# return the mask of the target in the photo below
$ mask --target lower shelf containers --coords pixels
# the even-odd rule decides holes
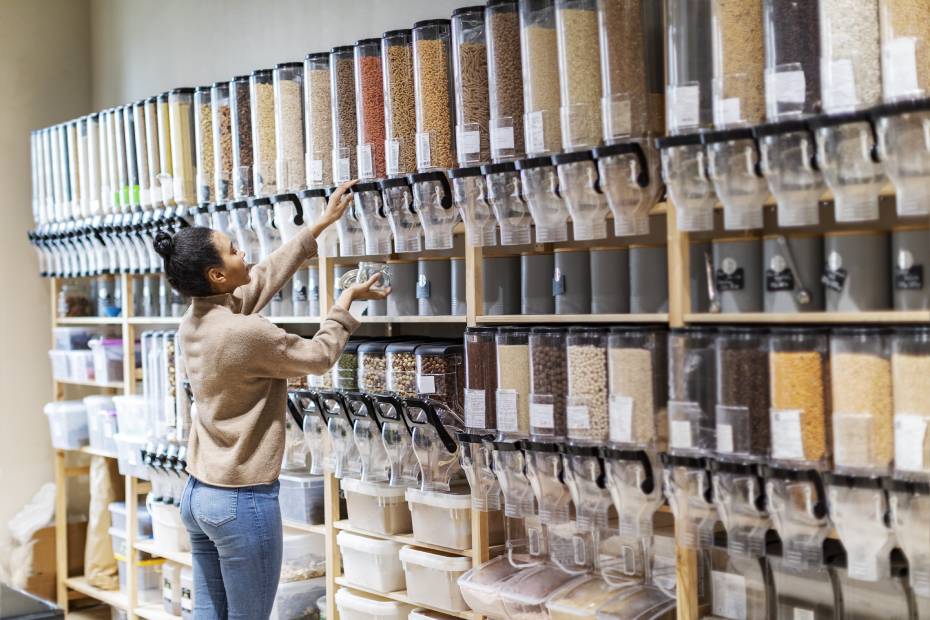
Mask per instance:
[[[74,450],[89,444],[89,430],[86,409],[84,403],[80,401],[64,401],[60,402],[48,403],[44,410],[48,418],[52,444],[56,449]]]
[[[369,483],[345,477],[342,481],[342,486],[346,499],[349,524],[354,528],[386,535],[410,533],[412,529],[411,514],[405,499],[405,488]]]
[[[342,531],[336,536],[342,555],[344,573],[347,580],[364,588],[386,593],[403,590],[405,586],[405,576],[398,554],[403,545],[390,541],[377,539]]]
[[[316,608],[316,600],[325,595],[325,578],[321,577],[288,582],[283,582],[278,585],[274,603],[269,620],[286,620],[307,617],[307,610],[312,610]]]
[[[417,549],[410,546],[405,546],[400,550],[399,557],[405,572],[407,584],[407,596],[413,602],[452,611],[464,611],[468,609],[457,582],[458,578],[471,568],[471,560],[465,557],[451,556],[440,553]]]
[[[462,596],[466,602],[476,613],[493,618],[505,618],[506,614],[501,597],[501,590],[509,580],[518,576],[521,572],[511,564],[506,556],[500,556],[470,570],[461,576],[458,581]]]
[[[304,474],[285,474],[280,476],[280,487],[279,496],[282,518],[286,521],[291,521],[306,524],[320,524],[324,522],[323,477]]]
[[[395,601],[389,601],[341,587],[335,594],[335,601],[339,616],[341,620],[407,620],[409,613],[413,610],[413,606]]]
[[[418,542],[462,550],[471,548],[471,495],[429,492],[411,488],[406,490],[406,499],[409,503],[412,520],[413,536]]]

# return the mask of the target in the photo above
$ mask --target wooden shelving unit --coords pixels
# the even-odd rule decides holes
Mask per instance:
[[[438,607],[424,604],[410,599],[405,590],[386,593],[357,585],[343,577],[338,577],[335,582],[341,586],[351,589],[408,604],[417,607],[421,607],[449,615],[466,620],[478,620],[483,617],[473,612],[465,611],[455,611],[443,609]]]

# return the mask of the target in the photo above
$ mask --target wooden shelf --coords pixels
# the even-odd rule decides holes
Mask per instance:
[[[283,527],[301,531],[325,536],[327,533],[327,527],[323,524],[310,525],[291,521],[283,520]]]
[[[664,313],[657,314],[576,314],[554,315],[481,315],[476,318],[476,322],[487,324],[528,324],[567,323],[579,324],[590,323],[668,323],[668,314]]]
[[[320,316],[294,316],[292,317],[268,317],[271,322],[277,324],[319,324],[321,320]]]
[[[68,385],[86,387],[91,387],[105,389],[116,389],[120,390],[124,389],[124,384],[122,381],[118,382],[107,382],[85,381],[66,380],[54,379],[53,382],[63,385]]]
[[[151,554],[149,555],[160,557],[185,566],[192,566],[192,556],[191,552],[168,551],[159,548],[153,540],[135,541],[134,547],[138,550]]]
[[[705,323],[722,324],[735,323],[744,324],[749,323],[772,324],[828,324],[895,323],[923,323],[930,322],[930,311],[877,311],[873,312],[824,312],[790,313],[693,313],[684,315],[685,322],[692,323]]]
[[[179,620],[181,616],[176,616],[165,611],[161,605],[149,604],[145,605],[139,606],[134,609],[135,616],[149,620]]]
[[[117,459],[117,454],[104,451],[100,450],[87,446],[78,449],[79,452],[95,456],[98,456],[106,458]]]
[[[421,542],[417,540],[410,534],[404,534],[388,535],[371,532],[352,527],[347,520],[341,520],[334,523],[334,529],[395,542],[420,548],[437,551],[451,555],[455,555],[465,557],[472,557],[472,551],[455,549]]]
[[[126,596],[118,590],[108,591],[97,588],[88,583],[83,576],[65,579],[65,583],[68,588],[109,605],[123,610],[128,611],[128,600]]]
[[[396,324],[419,323],[437,324],[466,323],[466,317],[453,315],[435,316],[367,316],[358,317],[361,323],[378,324]]]
[[[181,322],[181,317],[131,317],[127,319],[128,324],[133,325],[177,325]]]
[[[55,319],[55,326],[117,326],[121,325],[123,321],[122,317],[63,317]]]
[[[411,605],[417,607],[421,607],[450,615],[466,620],[478,620],[479,615],[471,611],[453,611],[411,600],[407,595],[406,590],[397,591],[389,593],[383,593],[376,590],[357,585],[347,580],[343,575],[335,579],[336,584],[354,590],[366,593]]]

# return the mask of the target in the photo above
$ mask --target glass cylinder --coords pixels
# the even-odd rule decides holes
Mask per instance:
[[[193,98],[194,88],[176,88],[169,93],[169,109],[171,144],[173,190],[174,198],[177,203],[190,206],[195,204],[196,200],[195,184],[196,178],[194,120]]]
[[[767,118],[772,121],[793,116],[815,114],[821,111],[819,0],[764,0],[765,56],[765,93]]]
[[[834,465],[837,470],[851,473],[872,474],[885,473],[891,464],[894,449],[893,427],[892,379],[887,344],[887,331],[875,328],[835,329],[831,335],[830,348],[831,381],[833,413]]]
[[[161,170],[158,134],[158,100],[155,95],[145,100],[144,108],[147,167],[149,175],[148,183],[149,187],[151,204],[153,208],[159,208],[164,205],[162,191],[160,185],[160,176]]]
[[[711,0],[667,0],[667,50],[666,129],[669,134],[689,133],[712,126],[712,86],[713,64],[711,25]]]
[[[497,330],[496,339],[497,369],[497,391],[496,396],[497,430],[506,436],[528,435],[530,429],[529,402],[530,382],[529,329],[524,327],[502,327]]]
[[[455,144],[453,130],[453,75],[450,48],[450,20],[439,19],[416,22],[413,29],[414,77],[417,133],[416,138],[417,167],[419,171],[450,168],[454,166]]]
[[[842,112],[867,108],[881,102],[882,93],[880,38],[878,0],[820,0],[821,93],[824,110],[828,113]]]
[[[683,454],[710,454],[716,447],[716,426],[715,419],[716,391],[714,339],[715,331],[697,328],[673,329],[669,335],[669,401],[668,408],[669,430],[669,452]]]
[[[230,119],[232,134],[232,185],[233,197],[238,200],[253,196],[253,164],[251,98],[249,80],[249,76],[237,76],[229,84],[230,110]]]
[[[195,142],[196,164],[196,190],[198,203],[209,203],[215,199],[214,189],[215,161],[213,135],[214,134],[211,89],[209,86],[200,86],[194,91]]]
[[[169,93],[165,92],[157,96],[157,118],[158,140],[158,150],[160,162],[159,182],[162,192],[162,200],[165,206],[172,206],[176,204],[174,195],[173,164],[171,136],[171,120],[169,112]]]
[[[225,82],[217,82],[212,85],[211,94],[212,137],[214,160],[213,166],[214,174],[213,181],[215,201],[219,203],[223,203],[233,198],[233,169],[232,122],[229,83]]]
[[[925,479],[930,473],[930,435],[928,427],[930,423],[930,383],[927,379],[930,368],[930,328],[924,327],[897,328],[892,338],[892,374],[894,413],[894,454],[895,472],[898,477],[913,478],[919,477]]]
[[[717,393],[716,416],[716,451],[719,458],[763,459],[767,456],[770,442],[769,395],[769,376],[766,333],[762,330],[750,328],[728,328],[720,332],[715,340]]]
[[[822,467],[828,463],[831,451],[830,370],[828,356],[828,336],[826,331],[806,328],[784,328],[772,331],[769,341],[769,382],[771,397],[771,437],[770,456],[775,462],[814,468]]]
[[[930,89],[930,4],[911,0],[880,0],[880,14],[882,57],[881,69],[882,73],[883,97],[886,102],[925,97]]]
[[[133,123],[135,154],[135,160],[137,172],[137,181],[140,205],[144,210],[152,207],[151,186],[151,174],[149,168],[148,141],[146,135],[147,129],[146,100],[139,100],[133,104]],[[87,187],[82,183],[82,189]]]
[[[381,40],[376,38],[359,40],[354,47],[355,91],[357,126],[357,140],[358,176],[362,179],[382,178],[385,174],[385,114],[382,62],[381,53]]]
[[[559,59],[562,143],[564,150],[575,150],[597,146],[601,141],[601,100],[602,94],[600,54],[598,40],[598,17],[596,0],[556,0],[556,13]]]
[[[474,431],[497,431],[496,412],[497,369],[496,334],[498,329],[491,327],[468,327],[465,331],[464,339],[465,345],[465,424],[468,429]]]
[[[332,184],[332,106],[330,84],[330,66],[329,53],[324,52],[306,55],[304,63],[305,77],[306,163],[307,186],[311,188],[321,188]]]
[[[277,193],[277,187],[275,161],[276,153],[274,90],[272,69],[254,70],[249,79],[249,92],[251,107],[252,177],[255,196],[269,196]]]
[[[125,119],[127,106],[121,106],[113,109],[113,133],[114,137],[117,177],[118,181],[114,188],[116,195],[114,204],[122,210],[127,210],[130,206],[130,196],[129,177],[127,153],[128,149]],[[67,169],[67,137],[66,126],[62,125],[62,135],[64,140],[61,152],[63,159],[63,179],[66,203],[70,200],[71,187],[68,181]],[[128,113],[131,115],[131,108]]]
[[[765,117],[764,76],[763,0],[712,0],[712,18],[714,49],[713,96],[714,123],[717,128],[751,125],[761,122]]]
[[[616,327],[611,329],[608,338],[609,399],[608,403],[609,421],[609,439],[612,444],[639,448],[664,450],[667,443],[667,408],[668,394],[667,331],[655,328],[640,328]]]
[[[279,192],[295,192],[306,187],[304,98],[304,66],[302,62],[291,62],[276,65],[273,72],[273,81],[275,108],[276,179]]]
[[[520,44],[520,20],[517,0],[489,0],[485,10],[485,17],[487,33],[490,105],[489,129],[491,145],[491,157],[495,162],[511,160],[525,155],[523,80],[522,57],[513,52]]]
[[[85,195],[87,199],[87,216],[94,216],[101,215],[101,153],[99,137],[99,114],[95,113],[86,117],[87,147],[87,179]],[[48,173],[44,165],[44,156],[41,165],[43,176]],[[40,133],[38,140],[41,145],[42,136]],[[47,200],[49,196],[45,195]],[[160,203],[160,194],[158,198]]]
[[[332,148],[333,182],[338,184],[356,177],[357,173],[356,160],[357,133],[356,102],[354,79],[354,50],[352,46],[333,47],[330,53],[330,69],[332,112]]]
[[[561,150],[560,89],[560,78],[558,68],[558,48],[554,0],[522,0],[519,5],[521,33],[521,57],[525,119],[524,126],[526,153],[531,156],[549,155]]]
[[[76,208],[81,218],[90,216],[89,207],[88,168],[88,136],[87,132],[88,120],[86,116],[75,121],[76,125],[78,181],[81,189],[79,199],[76,203]],[[31,158],[31,174],[34,221],[37,225],[40,221],[38,210],[38,201],[40,197],[39,182],[39,175],[37,145],[37,133],[33,131],[30,136]]]
[[[392,176],[413,173],[416,169],[416,111],[415,107],[412,32],[408,29],[385,32],[382,36],[382,62],[385,111],[385,143],[386,174]]]
[[[583,443],[602,442],[608,438],[609,430],[608,407],[607,332],[605,328],[571,327],[568,332],[566,340],[567,360],[567,379],[568,395],[566,407],[566,420],[567,436],[570,440]]]
[[[456,9],[452,15],[452,29],[456,124],[455,129],[458,165],[465,166],[486,163],[490,160],[489,137],[489,114],[488,55],[485,36],[485,10],[481,5]]]
[[[529,336],[530,366],[530,433],[535,438],[551,437],[560,438],[565,437],[566,423],[567,367],[565,344],[566,330],[563,328],[549,327],[533,327]]]

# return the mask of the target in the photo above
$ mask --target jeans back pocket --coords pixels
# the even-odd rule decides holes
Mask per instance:
[[[234,520],[237,515],[237,509],[239,489],[215,487],[203,484],[197,484],[191,494],[191,507],[198,520],[207,525],[214,527],[218,527]]]

